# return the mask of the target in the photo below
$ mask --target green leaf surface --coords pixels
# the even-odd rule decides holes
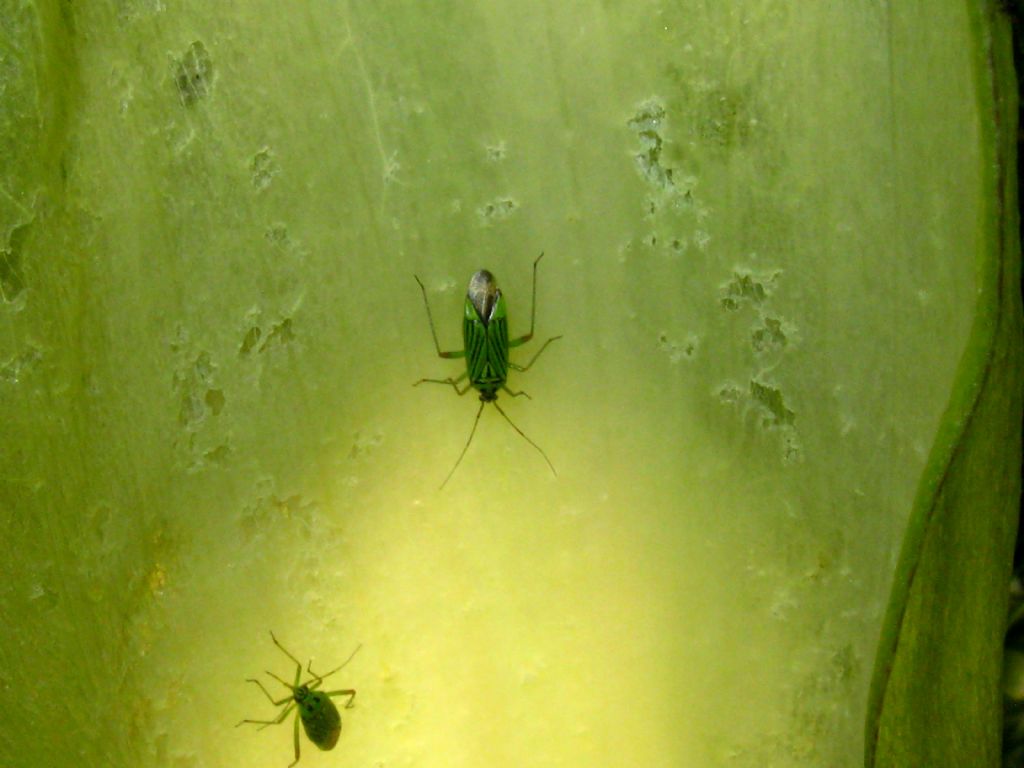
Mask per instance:
[[[293,758],[289,728],[234,729],[268,704],[248,678],[264,669],[294,674],[266,633],[321,670],[363,647],[336,683],[359,691],[334,754],[303,745],[302,766],[687,766],[851,768],[869,759],[913,766],[994,754],[998,595],[1004,594],[1021,375],[1010,147],[1013,110],[1004,35],[987,4],[963,0],[490,2],[0,0],[0,766],[286,766]],[[461,361],[438,359],[414,274],[423,279],[442,349],[457,349],[466,280],[480,267],[496,274],[514,337],[528,329],[532,262],[540,251],[536,338],[511,352],[524,365],[546,337],[563,334],[525,375],[515,371],[501,405],[559,472],[489,407],[452,482],[436,490],[465,444],[479,402],[413,381],[459,375]],[[946,738],[963,744],[926,744],[940,715]]]
[[[1020,497],[1022,376],[1019,218],[1017,208],[1016,142],[1017,98],[1008,24],[979,5],[971,10],[979,113],[985,150],[985,201],[977,259],[979,291],[975,324],[961,364],[950,404],[923,476],[902,549],[874,669],[866,732],[866,766],[1000,766],[1001,679],[1008,590]]]

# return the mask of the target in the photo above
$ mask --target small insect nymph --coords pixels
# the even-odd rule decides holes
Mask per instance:
[[[441,352],[424,284],[414,275],[423,295],[431,331],[438,355],[443,358],[466,358],[466,371],[456,378],[436,379],[422,379],[413,384],[434,383],[451,385],[461,397],[472,387],[479,392],[480,405],[469,437],[455,464],[440,488],[445,486],[463,459],[474,436],[484,405],[491,403],[520,436],[540,452],[554,474],[554,467],[543,450],[516,426],[497,403],[498,389],[514,397],[530,395],[522,391],[514,392],[506,387],[508,368],[521,372],[528,370],[550,343],[562,336],[549,337],[524,367],[509,361],[509,349],[530,341],[534,333],[537,266],[544,254],[542,252],[533,263],[533,291],[530,332],[520,337],[509,340],[507,312],[504,298],[492,273],[487,270],[478,270],[470,279],[464,306],[463,327],[463,350]],[[468,383],[461,390],[458,385],[468,377]]]
[[[265,672],[290,690],[291,694],[276,701],[259,680],[251,678],[246,681],[256,683],[274,706],[285,706],[274,720],[261,720],[245,719],[239,722],[236,727],[246,723],[259,724],[261,730],[267,726],[281,724],[295,708],[296,714],[294,721],[294,749],[295,759],[287,768],[291,768],[300,760],[299,725],[300,718],[308,739],[322,750],[332,750],[337,743],[341,729],[340,713],[330,698],[337,696],[348,696],[345,708],[351,708],[356,694],[354,688],[331,691],[317,691],[324,679],[336,673],[349,663],[361,647],[357,647],[342,665],[322,675],[312,672],[310,660],[306,670],[312,678],[300,684],[303,669],[301,663],[285,649],[271,631],[271,636],[275,645],[296,664],[294,683],[290,684],[272,672]]]

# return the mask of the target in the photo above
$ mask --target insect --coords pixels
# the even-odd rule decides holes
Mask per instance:
[[[537,266],[544,255],[543,251],[533,263],[533,290],[530,332],[520,337],[509,340],[507,312],[504,298],[492,273],[485,269],[475,272],[470,279],[465,300],[463,322],[463,350],[441,352],[424,285],[418,276],[414,276],[421,289],[435,346],[440,358],[466,358],[466,371],[456,378],[436,379],[425,378],[415,382],[414,386],[424,383],[435,383],[451,385],[460,397],[473,388],[479,392],[480,405],[469,437],[455,464],[440,487],[443,489],[463,459],[473,438],[484,406],[491,402],[512,428],[541,454],[555,475],[555,469],[545,452],[518,427],[510,419],[497,403],[498,391],[503,391],[513,397],[524,396],[531,399],[525,391],[512,392],[506,385],[508,368],[525,373],[550,343],[562,336],[549,337],[524,367],[509,361],[509,349],[530,341],[534,336]],[[459,383],[468,378],[468,383],[460,390]]]
[[[246,681],[255,683],[275,706],[285,706],[274,720],[243,719],[235,727],[246,723],[259,724],[261,730],[267,726],[281,724],[292,711],[296,710],[294,721],[294,749],[295,759],[287,768],[291,768],[300,760],[299,725],[300,718],[306,734],[310,741],[322,750],[332,750],[338,740],[342,726],[340,715],[331,698],[337,696],[349,696],[344,708],[351,708],[356,694],[354,689],[327,691],[317,691],[323,680],[346,666],[360,649],[360,644],[341,666],[322,675],[312,672],[310,660],[306,671],[313,677],[300,685],[303,668],[299,660],[286,650],[271,631],[271,636],[275,645],[296,664],[295,683],[290,684],[270,671],[265,672],[290,690],[291,694],[276,701],[259,680],[251,678]]]

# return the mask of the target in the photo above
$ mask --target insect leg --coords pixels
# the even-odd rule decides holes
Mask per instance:
[[[299,762],[300,756],[299,727],[299,715],[297,711],[294,720],[293,738],[295,759],[287,768],[291,768]]]
[[[297,687],[300,681],[302,668],[301,663],[290,653],[285,649],[277,639],[272,630],[270,633],[274,644],[292,660],[297,664],[297,672],[294,685],[290,687]],[[280,677],[276,679],[280,681]]]
[[[515,363],[509,362],[509,367],[521,372],[524,372],[530,368],[540,355],[547,347],[552,342],[561,338],[562,338],[562,334],[548,339],[525,366],[521,366]]]
[[[458,382],[461,381],[467,377],[467,373],[463,372],[460,376],[454,379],[450,377],[446,379],[428,379],[430,378],[421,379],[414,383],[413,386],[417,386],[423,383],[435,383],[451,385],[459,396],[461,396],[471,389],[471,384],[467,384],[462,390],[459,389]]]
[[[520,391],[514,392],[510,390],[504,385],[501,386],[502,390],[512,397],[524,396],[532,400],[532,398],[529,394],[524,391]]]
[[[425,287],[418,277],[419,276],[413,275],[421,290],[428,316],[428,320],[438,356],[444,358],[459,358],[465,356],[465,351],[461,350],[445,352],[441,351],[434,324],[432,319],[432,315],[426,293]]]
[[[523,433],[521,429],[516,426],[500,407],[496,401],[493,402],[498,411],[520,436],[521,436],[541,454],[556,477],[557,473],[553,465],[543,449]]]
[[[345,690],[339,690],[327,692],[323,692],[325,696],[331,697],[344,695],[348,695],[349,698],[345,705],[345,708],[350,708],[354,705],[352,703],[356,695],[356,691],[353,689],[347,689]]]
[[[529,333],[516,339],[509,341],[508,346],[511,347],[518,346],[532,339],[534,332],[536,300],[537,265],[544,255],[542,251],[533,264],[533,284],[531,314],[531,324]]]
[[[474,436],[483,408],[486,403],[486,401],[481,400],[481,404],[475,419],[471,432],[467,441],[455,464],[442,484],[439,489],[443,489],[452,476],[462,460]]]
[[[261,730],[267,726],[281,724],[294,707],[294,702],[292,702],[273,720],[265,720],[245,719],[236,724],[237,727],[245,723],[259,724],[263,727],[257,730]]]
[[[293,697],[290,695],[276,702],[271,695],[259,680],[251,678],[246,681],[257,684],[274,706],[279,706],[290,700]]]
[[[302,669],[300,665],[297,670],[297,673],[294,685],[288,683],[274,673],[267,670],[264,672],[279,682],[293,691],[298,686]]]

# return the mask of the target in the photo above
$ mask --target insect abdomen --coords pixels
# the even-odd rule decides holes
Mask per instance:
[[[320,692],[315,692],[310,694],[306,702],[300,705],[299,711],[305,732],[310,741],[322,750],[331,750],[337,742],[341,732],[341,718],[337,709],[327,696]]]

